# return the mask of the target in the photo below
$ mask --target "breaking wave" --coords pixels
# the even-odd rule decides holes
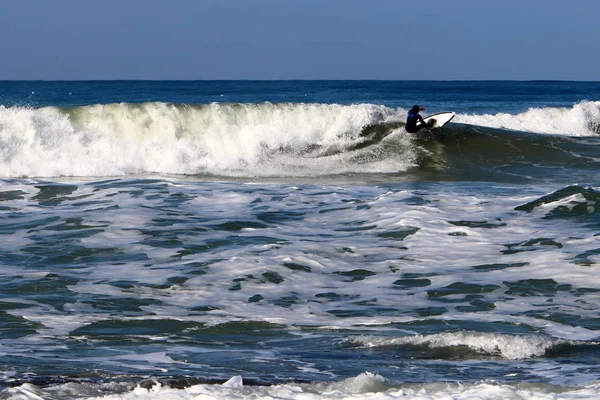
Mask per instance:
[[[539,384],[523,387],[491,382],[461,383],[437,382],[425,384],[398,384],[378,374],[366,372],[339,382],[324,383],[288,383],[265,386],[259,385],[250,385],[240,376],[234,376],[222,383],[199,383],[182,387],[174,387],[158,381],[146,381],[141,384],[127,383],[98,384],[85,382],[81,383],[66,383],[43,388],[28,383],[0,391],[0,397],[7,399],[15,399],[74,398],[94,400],[106,399],[133,399],[142,400],[159,398],[176,400],[197,399],[278,399],[285,400],[300,399],[311,400],[330,399],[334,400],[369,399],[377,400],[420,399],[424,400],[447,399],[465,400],[482,399],[554,399],[558,398],[579,399],[590,399],[597,398],[600,391],[600,384],[596,382],[583,386],[557,390],[555,386]]]
[[[42,108],[8,107],[0,106],[0,178],[73,176],[88,177],[159,173],[164,174],[209,175],[232,177],[310,176],[361,173],[397,173],[421,166],[423,158],[422,146],[402,129],[407,110],[372,104],[353,105],[286,103],[181,105],[166,103],[129,104],[121,103],[70,108],[46,107]],[[459,115],[454,119],[461,135],[473,127],[580,136],[595,136],[600,130],[600,102],[582,102],[571,108],[532,109],[519,115]]]
[[[591,343],[576,341],[571,341],[539,335],[519,335],[466,331],[422,335],[400,337],[362,336],[346,339],[346,345],[366,347],[412,346],[427,351],[444,349],[450,352],[447,358],[467,358],[473,355],[496,356],[512,360],[525,359],[545,356],[554,351],[558,351],[562,348],[595,345]]]

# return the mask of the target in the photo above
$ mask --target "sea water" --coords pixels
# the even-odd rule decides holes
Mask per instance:
[[[105,81],[101,82],[0,82],[0,399],[507,399],[594,399],[600,397],[600,277],[600,82],[509,82],[241,81],[177,82]],[[427,108],[423,115],[455,110],[456,117],[432,136],[404,132],[406,113],[415,103]]]

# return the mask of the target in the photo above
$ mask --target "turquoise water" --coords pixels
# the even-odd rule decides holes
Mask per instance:
[[[598,304],[600,284],[594,271],[600,259],[598,168],[599,84],[570,82],[3,82],[0,112],[0,328],[0,398],[391,398],[594,398],[598,396]],[[458,115],[432,138],[407,135],[402,124],[413,102],[427,107],[427,114],[451,109]]]

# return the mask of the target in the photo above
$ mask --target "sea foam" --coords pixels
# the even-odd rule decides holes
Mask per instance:
[[[507,359],[523,359],[542,356],[549,350],[557,346],[572,342],[539,335],[515,335],[480,332],[463,332],[452,332],[424,335],[418,335],[394,338],[371,336],[361,336],[348,339],[348,343],[369,347],[404,346],[404,345],[421,346],[431,349],[465,347],[483,355],[500,356]]]
[[[472,384],[450,383],[409,384],[397,385],[376,374],[366,372],[354,377],[331,383],[320,383],[280,384],[268,386],[255,386],[245,385],[241,376],[235,376],[222,384],[200,384],[181,389],[172,388],[156,382],[153,386],[137,386],[127,391],[126,385],[65,384],[43,389],[31,384],[24,384],[20,386],[3,390],[0,394],[5,399],[77,398],[90,400],[163,399],[181,400],[192,399],[279,399],[283,400],[292,399],[314,400],[323,399],[339,400],[348,399],[374,400],[411,399],[430,400],[439,399],[476,400],[519,399],[550,400],[559,398],[564,399],[596,399],[600,391],[598,383],[556,391],[556,387],[548,385],[530,385],[524,388],[491,382],[481,382]]]
[[[366,164],[372,173],[393,173],[407,170],[416,165],[419,154],[402,128],[407,110],[372,104],[339,105],[335,104],[285,103],[181,105],[157,102],[141,104],[114,103],[68,108],[47,107],[38,109],[0,106],[0,178],[79,176],[84,177],[113,176],[157,173],[161,174],[210,175],[239,177],[310,176],[364,172]],[[531,132],[581,136],[596,135],[600,130],[600,102],[584,101],[569,108],[531,109],[522,114],[470,115],[459,113],[455,119],[458,123]]]
[[[64,109],[50,107],[38,109],[15,107],[0,107],[0,177],[111,176],[146,173],[191,174],[207,173],[229,175],[252,173],[259,175],[291,174],[295,168],[324,169],[328,165],[320,165],[315,168],[293,162],[301,156],[337,152],[362,141],[360,134],[365,126],[383,121],[395,115],[395,110],[375,105],[265,104],[215,104],[199,106],[174,105],[165,103],[148,103],[143,105],[121,104],[98,105]],[[328,166],[333,167],[336,162],[330,161]]]
[[[524,112],[516,115],[504,113],[492,114],[458,114],[454,122],[487,127],[513,130],[536,133],[556,134],[572,136],[588,136],[600,134],[600,101],[583,101],[571,107],[549,108],[531,108]]]

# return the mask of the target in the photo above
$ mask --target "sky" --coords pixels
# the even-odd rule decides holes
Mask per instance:
[[[267,80],[287,79],[460,80],[567,80],[600,81],[600,0],[243,0],[2,0],[0,15],[0,80],[26,80],[171,79],[180,80],[247,79]]]

